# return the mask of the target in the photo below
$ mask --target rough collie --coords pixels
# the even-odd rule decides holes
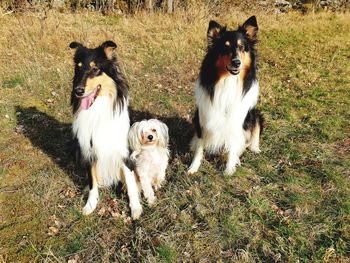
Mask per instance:
[[[98,187],[108,187],[116,183],[121,180],[126,184],[127,191],[129,199],[132,217],[137,220],[142,212],[137,185],[133,174],[128,168],[125,163],[129,156],[128,145],[128,133],[130,125],[128,110],[128,85],[126,80],[120,69],[115,55],[116,44],[111,41],[106,41],[96,48],[88,48],[77,42],[72,42],[69,47],[75,50],[74,60],[75,66],[75,72],[73,80],[73,89],[71,95],[71,102],[73,109],[74,119],[72,127],[74,139],[78,142],[79,156],[90,182],[90,189],[88,199],[82,213],[87,215],[95,210],[98,200]]]
[[[239,157],[247,147],[254,152],[260,152],[259,145],[259,137],[262,129],[263,117],[256,108],[259,91],[259,85],[256,74],[256,48],[258,28],[256,18],[252,16],[234,31],[230,31],[214,21],[210,21],[207,34],[208,44],[208,49],[201,66],[200,73],[195,89],[195,96],[197,109],[193,120],[195,128],[195,135],[191,143],[192,148],[195,152],[193,161],[187,173],[192,174],[198,171],[205,150],[211,153],[223,152],[227,154],[226,173],[232,174],[240,163]]]

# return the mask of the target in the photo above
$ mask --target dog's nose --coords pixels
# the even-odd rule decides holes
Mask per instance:
[[[83,95],[85,91],[84,86],[78,85],[80,86],[75,87],[74,91],[77,96],[82,96]]]
[[[148,141],[152,141],[153,137],[153,135],[149,135],[147,138],[150,140]]]
[[[238,59],[236,58],[232,60],[232,66],[236,68],[239,68],[241,64],[241,61]]]

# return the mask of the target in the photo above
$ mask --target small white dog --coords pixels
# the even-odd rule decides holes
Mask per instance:
[[[152,186],[153,186],[155,191],[160,188],[165,179],[165,174],[168,163],[169,157],[168,143],[169,141],[168,128],[166,124],[156,119],[149,119],[134,123],[130,129],[128,134],[129,146],[132,152],[130,159],[134,164],[136,176],[138,176],[142,191],[149,205],[153,205],[156,199]]]

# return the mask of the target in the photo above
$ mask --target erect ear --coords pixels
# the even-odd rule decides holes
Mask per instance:
[[[242,26],[242,27],[245,31],[246,35],[249,40],[256,41],[257,37],[258,28],[257,21],[255,16],[252,16],[246,20]]]
[[[75,42],[71,42],[69,45],[70,48],[73,49],[79,48],[83,46],[83,45],[79,43],[74,41]]]
[[[220,24],[213,20],[212,19],[209,23],[209,25],[207,33],[208,47],[211,48],[216,38],[217,39],[220,35],[220,33],[225,31],[226,29],[227,28],[220,25]]]
[[[107,41],[103,43],[102,43],[101,47],[103,48],[107,58],[111,60],[112,59],[115,57],[115,50],[117,46],[113,41]]]

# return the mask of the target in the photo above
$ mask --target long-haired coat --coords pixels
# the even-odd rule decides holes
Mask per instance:
[[[192,141],[192,147],[195,152],[193,161],[187,173],[192,174],[198,171],[205,149],[211,153],[225,152],[228,156],[225,172],[231,174],[240,163],[239,157],[247,147],[255,152],[259,152],[259,140],[263,119],[256,107],[259,91],[259,86],[256,74],[256,47],[258,27],[256,19],[254,15],[235,31],[229,31],[215,21],[210,21],[207,34],[208,42],[208,50],[201,67],[199,78],[196,83],[195,94],[197,110],[194,117],[195,135]]]
[[[73,89],[71,95],[71,102],[73,109],[74,119],[72,127],[74,137],[78,144],[79,153],[81,161],[90,181],[90,186],[89,197],[83,210],[83,214],[88,215],[95,209],[98,201],[98,187],[108,187],[122,180],[126,185],[129,198],[132,217],[136,219],[140,216],[142,209],[139,199],[136,181],[133,174],[127,167],[125,163],[129,154],[127,137],[130,125],[129,123],[128,104],[128,84],[118,65],[115,52],[116,44],[111,41],[106,41],[96,48],[90,49],[77,42],[72,42],[69,47],[76,50],[74,58],[75,66],[75,72],[73,80]]]
[[[169,140],[168,129],[167,125],[156,119],[151,119],[134,123],[130,129],[129,134],[129,145],[132,152],[131,157],[131,161],[133,162],[136,174],[138,176],[143,193],[146,198],[149,205],[153,205],[156,199],[152,186],[156,190],[160,188],[165,179],[166,168],[168,164],[169,156],[168,144]]]

